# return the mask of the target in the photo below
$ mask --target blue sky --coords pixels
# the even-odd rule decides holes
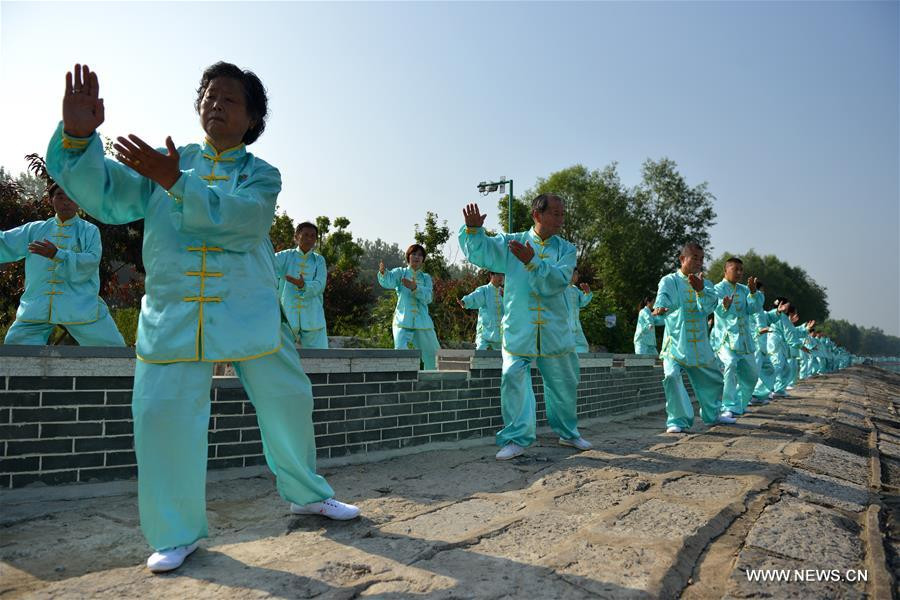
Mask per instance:
[[[269,90],[272,112],[266,133],[250,150],[280,168],[285,183],[279,203],[294,219],[348,216],[355,236],[407,244],[427,209],[459,227],[463,203],[480,200],[496,226],[496,194],[482,200],[473,189],[479,180],[512,176],[519,192],[533,185],[537,178],[579,162],[595,169],[617,160],[624,184],[635,185],[645,158],[671,157],[692,185],[706,180],[717,199],[718,224],[712,229],[713,255],[756,249],[804,267],[828,292],[833,316],[900,335],[900,49],[897,2],[509,3],[1,3],[0,13],[0,109],[6,120],[0,148],[0,164],[17,173],[24,168],[23,154],[43,150],[58,118],[64,72],[79,60],[98,70],[108,115],[100,131],[109,137],[133,132],[160,146],[167,134],[182,145],[203,136],[191,104],[203,67],[222,58],[258,72]]]

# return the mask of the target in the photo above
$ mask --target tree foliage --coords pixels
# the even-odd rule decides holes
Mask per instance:
[[[428,210],[425,217],[424,226],[414,225],[414,236],[415,242],[423,246],[427,254],[424,267],[424,271],[435,277],[445,279],[449,277],[449,271],[443,249],[450,236],[450,231],[445,219],[442,224],[438,224],[438,215]]]

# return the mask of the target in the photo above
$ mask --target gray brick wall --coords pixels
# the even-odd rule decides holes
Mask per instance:
[[[78,349],[24,350],[16,354],[17,347],[0,347],[0,488],[19,487],[35,482],[50,484],[126,479],[136,475],[130,407],[134,355],[103,356],[104,349]],[[418,353],[409,351],[333,350],[329,351],[301,351],[301,358],[313,384],[314,406],[313,417],[318,457],[330,459],[388,451],[408,451],[412,447],[434,443],[493,437],[502,424],[500,413],[500,353],[474,352],[465,371],[416,371]],[[587,419],[645,412],[663,406],[662,369],[651,359],[621,355],[583,355],[577,403],[579,417]],[[238,380],[233,377],[215,377],[210,395],[209,468],[260,466],[265,462],[254,410]],[[537,370],[533,370],[539,425],[546,425],[542,380]]]

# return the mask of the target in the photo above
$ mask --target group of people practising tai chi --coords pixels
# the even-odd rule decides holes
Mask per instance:
[[[319,231],[308,221],[296,227],[297,247],[275,254],[269,236],[282,179],[278,170],[246,150],[264,132],[269,100],[257,75],[221,61],[203,71],[194,106],[205,134],[204,142],[177,147],[169,136],[159,151],[134,134],[116,138],[114,159],[106,156],[97,128],[105,121],[97,74],[82,64],[66,75],[62,119],[50,139],[46,159],[54,218],[0,232],[0,262],[25,259],[26,287],[6,344],[44,344],[54,325],[62,325],[83,345],[125,345],[99,293],[100,236],[96,227],[78,217],[78,207],[103,223],[122,224],[143,219],[143,258],[146,277],[136,342],[136,362],[132,400],[141,528],[153,551],[146,564],[153,573],[177,569],[207,534],[205,491],[210,387],[215,362],[231,362],[256,410],[267,465],[275,475],[277,489],[294,514],[316,514],[342,520],[358,517],[358,507],[338,501],[326,480],[316,473],[311,388],[295,347],[327,348],[327,334],[322,302],[328,266],[315,249]],[[530,370],[534,364],[543,376],[547,420],[562,445],[588,451],[593,446],[578,432],[576,406],[580,353],[588,350],[577,312],[592,299],[589,287],[577,285],[576,247],[558,235],[565,220],[564,200],[544,193],[532,201],[533,228],[523,232],[489,234],[483,226],[486,217],[474,203],[465,206],[458,241],[468,261],[491,272],[491,281],[458,301],[465,308],[478,310],[477,347],[502,350],[501,407],[504,427],[496,435],[499,461],[519,456],[536,440],[536,410]],[[703,249],[688,243],[680,255],[681,269],[662,278],[654,298],[647,297],[635,336],[636,353],[656,353],[655,325],[665,324],[662,356],[669,433],[690,428],[694,414],[680,374],[685,370],[695,390],[705,423],[731,422],[752,403],[783,395],[794,379],[846,366],[848,355],[808,325],[791,324],[793,305],[781,298],[775,309],[762,313],[762,288],[752,276],[744,286],[740,259],[729,260],[724,281],[715,286],[702,278]],[[428,310],[433,281],[422,269],[426,250],[415,244],[406,251],[407,267],[379,268],[378,283],[398,293],[393,328],[396,348],[419,348],[425,368],[432,370],[439,345]],[[706,316],[716,315],[711,344],[707,333]]]

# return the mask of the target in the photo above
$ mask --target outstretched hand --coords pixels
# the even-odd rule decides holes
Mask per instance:
[[[99,98],[99,82],[96,73],[92,72],[87,65],[76,64],[72,72],[67,72],[63,102],[63,128],[66,133],[75,137],[89,137],[105,119],[105,112],[102,98]]]
[[[482,227],[487,216],[486,214],[481,214],[478,205],[473,203],[468,205],[463,209],[463,213],[466,227],[473,228],[477,228]]]
[[[127,138],[118,136],[117,141],[113,146],[118,153],[117,159],[140,174],[154,181],[168,190],[176,183],[181,174],[179,163],[180,156],[170,136],[166,138],[167,154],[163,154],[155,150],[134,134],[130,134]]]
[[[458,305],[464,309],[466,308],[466,307],[463,301],[461,301],[463,300],[458,298],[457,301]]]
[[[529,241],[524,245],[516,240],[509,240],[508,245],[510,251],[524,264],[528,264],[536,254]]]
[[[733,296],[725,296],[722,300],[723,308],[727,311],[730,307],[733,302]]]
[[[414,280],[406,278],[401,278],[401,284],[405,287],[411,291],[415,291],[417,284]]]
[[[657,307],[652,310],[651,314],[654,316],[659,316],[663,315],[668,312],[668,309],[664,307]]]
[[[748,278],[747,282],[751,295],[757,293],[758,279],[752,276]]]
[[[579,286],[580,290],[586,294],[587,294],[591,293],[591,289],[589,285],[586,283],[581,283]]]
[[[303,289],[305,286],[305,281],[302,275],[297,278],[289,275],[285,275],[285,280],[291,283],[300,289]]]
[[[383,261],[380,261],[379,264],[379,273],[382,275],[384,275],[386,271],[385,266]]]
[[[57,252],[57,248],[53,243],[45,239],[41,241],[34,241],[28,244],[28,251],[33,254],[37,254],[46,258],[51,259],[55,257]]]
[[[704,288],[704,283],[702,273],[699,276],[693,273],[691,273],[688,277],[689,282],[692,288],[697,292],[701,292]]]

